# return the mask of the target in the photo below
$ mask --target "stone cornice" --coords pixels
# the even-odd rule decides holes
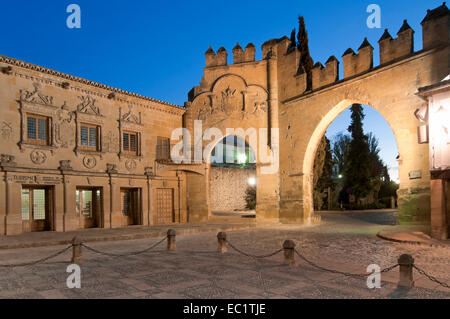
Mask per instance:
[[[176,114],[182,115],[185,111],[184,107],[167,102],[162,101],[127,91],[89,80],[79,77],[57,71],[20,60],[0,55],[0,62],[10,65],[54,76],[64,79],[77,82],[85,85],[94,87],[102,89],[109,91],[108,94],[105,94],[105,97],[112,93],[116,93],[124,95],[159,104],[173,108]]]

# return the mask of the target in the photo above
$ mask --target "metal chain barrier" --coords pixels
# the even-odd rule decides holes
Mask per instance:
[[[141,251],[123,254],[116,254],[104,252],[93,248],[81,243],[81,246],[92,252],[103,255],[111,257],[125,257],[134,256],[146,253],[160,245],[168,239],[165,237],[157,243],[146,249]]]
[[[419,274],[420,274],[427,278],[431,281],[445,288],[450,289],[450,285],[446,283],[440,281],[435,277],[426,273],[426,272],[415,265],[413,265],[413,268],[417,270]]]
[[[343,275],[347,277],[354,277],[365,278],[371,275],[372,274],[367,273],[363,274],[359,274],[344,272],[332,269],[330,269],[320,266],[313,262],[308,259],[301,254],[299,253],[297,249],[295,249],[295,253],[303,260],[315,268],[319,269],[320,270],[332,273]],[[389,272],[398,267],[399,267],[399,263],[395,265],[391,266],[380,271],[380,274]]]
[[[4,265],[0,264],[0,268],[9,268],[24,267],[31,266],[46,262],[47,261],[51,259],[55,258],[60,255],[61,255],[66,252],[73,247],[71,245],[57,252],[47,257],[40,259],[39,260],[27,263],[15,264]]]
[[[282,252],[283,250],[284,249],[280,249],[272,253],[265,255],[259,255],[261,256],[249,254],[244,252],[236,247],[227,240],[226,241],[226,242],[232,249],[241,254],[248,257],[258,259],[262,259],[271,257],[276,255]]]

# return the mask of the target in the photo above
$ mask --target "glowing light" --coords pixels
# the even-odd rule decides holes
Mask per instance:
[[[343,178],[343,175],[339,175],[338,178],[341,179]]]
[[[238,158],[238,163],[241,164],[245,164],[247,161],[247,156],[244,154],[239,154],[237,160]]]
[[[248,179],[248,181],[249,185],[254,186],[256,185],[256,178],[252,177]]]

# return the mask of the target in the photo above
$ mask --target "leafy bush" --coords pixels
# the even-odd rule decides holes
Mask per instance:
[[[247,190],[246,191],[246,198],[245,196],[246,202],[246,209],[251,210],[257,209],[256,208],[256,187],[254,186],[248,186]]]

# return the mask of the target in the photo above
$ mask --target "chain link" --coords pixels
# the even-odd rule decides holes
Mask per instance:
[[[445,288],[450,289],[450,285],[446,283],[440,281],[435,277],[426,273],[426,272],[415,265],[413,263],[413,268],[415,268],[418,272],[420,274],[424,276],[430,280],[431,281],[438,284],[439,285]]]
[[[298,250],[295,250],[295,253],[303,260],[315,268],[319,269],[320,270],[332,273],[337,274],[343,275],[347,277],[354,277],[365,278],[371,275],[372,274],[365,273],[367,274],[357,274],[339,271],[338,270],[330,269],[320,266],[313,262],[308,259],[298,252]],[[379,273],[386,273],[390,271],[391,271],[399,266],[399,264],[398,264],[391,266],[380,271]]]
[[[150,247],[146,249],[141,251],[123,254],[116,254],[104,252],[93,248],[86,245],[82,243],[81,246],[95,253],[111,257],[126,257],[138,255],[145,253],[155,248],[167,240],[167,237],[164,238],[155,244]]]
[[[60,255],[61,255],[73,247],[70,245],[62,250],[47,257],[40,259],[39,260],[27,263],[16,264],[2,265],[0,263],[0,268],[9,268],[24,267],[36,265],[40,263],[42,263],[46,261],[54,258]]]
[[[271,257],[276,255],[282,252],[283,250],[284,249],[280,249],[272,253],[265,255],[259,255],[261,256],[249,254],[244,252],[236,247],[227,240],[226,241],[226,242],[232,249],[241,254],[248,257],[258,259],[262,259]]]

